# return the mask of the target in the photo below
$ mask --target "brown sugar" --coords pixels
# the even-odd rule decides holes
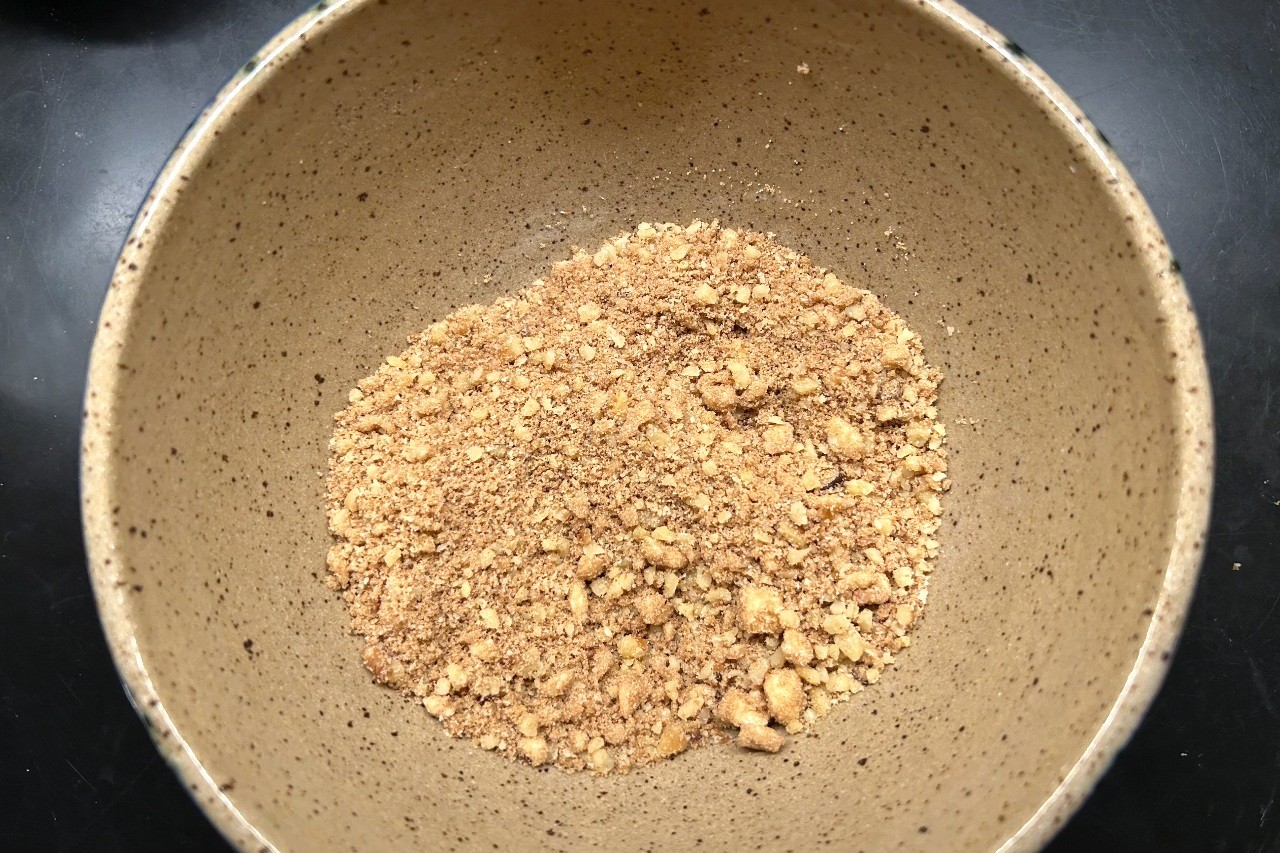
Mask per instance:
[[[491,305],[464,308],[425,330],[350,393],[350,405],[336,417],[328,484],[331,584],[342,591],[374,679],[418,698],[450,734],[536,765],[617,773],[720,740],[771,753],[881,675],[904,647],[924,604],[946,478],[945,430],[934,409],[940,374],[925,363],[919,338],[871,293],[855,288],[768,237],[695,221],[687,227],[648,224],[555,266],[545,280]]]

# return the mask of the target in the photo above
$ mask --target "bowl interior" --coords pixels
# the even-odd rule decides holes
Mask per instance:
[[[474,2],[366,4],[323,21],[243,85],[208,133],[190,146],[167,193],[174,200],[130,240],[116,286],[136,289],[108,304],[90,394],[87,442],[106,467],[87,471],[88,526],[109,632],[157,737],[204,767],[187,780],[235,840],[254,841],[228,814],[237,811],[266,842],[292,849],[492,846],[778,848],[996,847],[1040,808],[1082,755],[1125,685],[1151,623],[1175,541],[1183,423],[1165,299],[1179,284],[1155,278],[1163,244],[1111,185],[1098,140],[1074,131],[993,47],[963,35],[935,7],[894,2],[627,4]],[[953,481],[925,621],[886,678],[774,757],[711,747],[618,779],[532,770],[448,739],[421,708],[370,682],[340,600],[325,588],[323,478],[331,420],[354,382],[443,312],[526,285],[553,261],[642,222],[698,218],[768,232],[881,297],[924,337],[928,357],[945,371],[941,410],[949,428]]]

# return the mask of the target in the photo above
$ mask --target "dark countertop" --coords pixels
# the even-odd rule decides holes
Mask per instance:
[[[305,5],[297,0],[199,0],[93,4],[71,0],[0,0],[0,579],[0,790],[0,849],[217,850],[226,848],[158,756],[125,698],[107,653],[89,590],[80,535],[77,490],[79,412],[88,353],[112,264],[139,203],[178,137],[233,70]],[[1076,99],[1111,140],[1149,200],[1182,264],[1202,324],[1215,389],[1218,473],[1207,559],[1181,648],[1149,716],[1087,804],[1051,847],[1055,851],[1258,851],[1280,849],[1280,281],[1280,4],[1274,0],[970,0],[968,7],[1016,41]]]

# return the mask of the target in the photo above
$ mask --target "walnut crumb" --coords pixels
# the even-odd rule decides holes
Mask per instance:
[[[343,594],[373,679],[414,697],[450,734],[527,764],[604,774],[622,772],[722,741],[770,753],[884,676],[921,619],[946,489],[946,429],[936,420],[939,373],[925,362],[919,337],[876,298],[763,235],[696,221],[687,226],[648,223],[558,264],[529,288],[488,305],[463,308],[417,335],[348,393],[348,406],[336,416],[327,487],[329,585]]]

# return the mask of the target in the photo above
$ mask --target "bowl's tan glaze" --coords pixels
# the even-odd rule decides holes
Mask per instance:
[[[1105,141],[1021,53],[950,3],[871,0],[801,4],[707,0],[692,4],[352,2],[318,9],[293,25],[227,88],[183,142],[151,195],[119,262],[93,353],[84,438],[84,507],[96,593],[118,665],[161,749],[226,836],[247,849],[588,849],[1033,848],[1065,820],[1130,732],[1162,678],[1194,581],[1207,513],[1211,433],[1204,362],[1188,301],[1159,229]],[[421,708],[370,682],[340,600],[323,585],[327,539],[322,501],[327,436],[351,385],[450,308],[521,287],[570,251],[647,221],[699,218],[768,232],[881,297],[923,335],[929,358],[942,369],[953,478],[926,619],[885,679],[774,756],[714,746],[617,779],[532,770],[447,738]]]

